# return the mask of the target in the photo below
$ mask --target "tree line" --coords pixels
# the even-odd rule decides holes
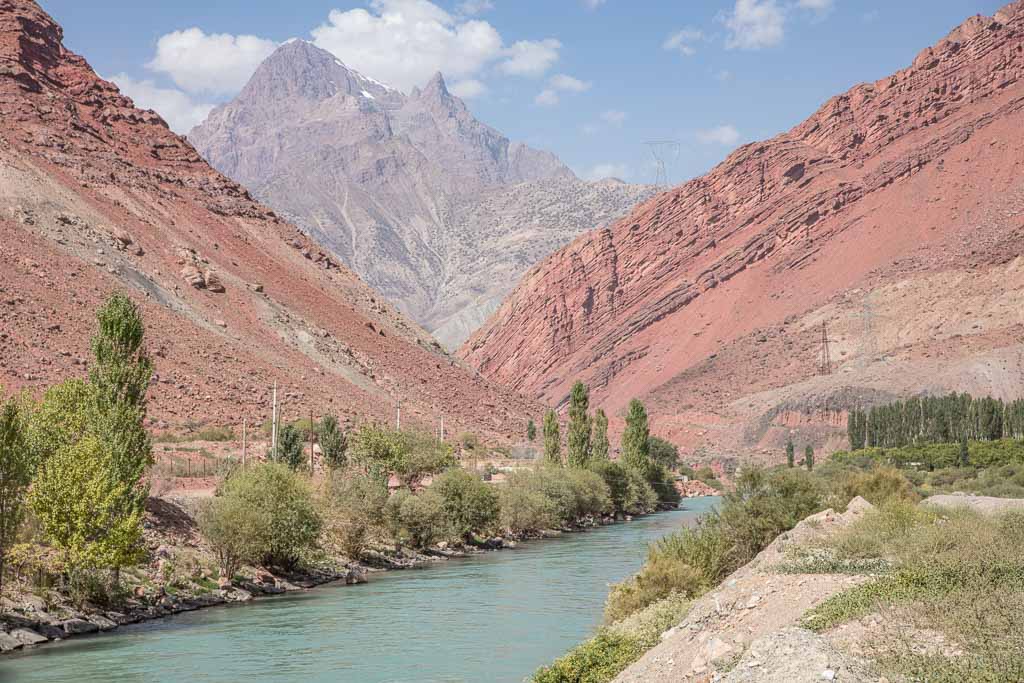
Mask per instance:
[[[1024,400],[1019,399],[1008,402],[990,397],[972,397],[969,393],[953,393],[939,397],[915,397],[865,409],[850,410],[847,422],[847,432],[851,450],[876,447],[895,448],[919,444],[976,441],[991,441],[1005,438],[1024,439]]]

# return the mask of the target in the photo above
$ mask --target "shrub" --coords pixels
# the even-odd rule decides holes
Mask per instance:
[[[305,463],[304,446],[301,431],[291,424],[286,424],[278,431],[276,449],[272,454],[274,461],[286,465],[293,471],[298,470]]]
[[[604,683],[611,680],[643,654],[644,649],[637,639],[602,630],[598,635],[573,649],[563,657],[557,660],[549,667],[543,668],[534,675],[533,683]]]
[[[625,502],[625,513],[630,514],[644,514],[653,511],[657,508],[658,496],[646,478],[645,473],[626,466],[627,486],[627,492]]]
[[[449,533],[446,523],[446,518],[442,497],[429,489],[416,494],[401,489],[389,498],[386,508],[386,518],[389,529],[393,537],[400,542],[409,544],[416,548],[424,548],[446,537]]]
[[[238,529],[249,536],[239,541],[239,547],[246,548],[244,560],[271,566],[278,566],[288,569],[295,568],[315,545],[321,531],[322,521],[316,509],[310,488],[299,476],[280,463],[264,463],[235,473],[224,482],[218,496],[230,502],[231,510],[245,510],[244,514],[239,513],[239,521],[245,521]]]
[[[259,544],[260,532],[265,522],[263,513],[242,497],[235,496],[218,496],[208,501],[199,510],[198,521],[199,530],[213,551],[218,563],[220,575],[230,580],[246,562],[257,562],[261,555],[262,549]]]
[[[679,452],[677,447],[669,441],[656,436],[651,436],[649,440],[650,454],[651,460],[656,463],[667,469],[673,469],[679,464]]]
[[[336,418],[328,415],[321,420],[318,437],[323,459],[328,468],[334,470],[342,467],[346,464],[347,437],[340,427]]]
[[[879,466],[866,471],[856,471],[845,474],[837,483],[835,491],[837,497],[836,506],[844,509],[846,504],[856,496],[860,496],[874,505],[879,506],[895,500],[917,501],[918,497],[914,491],[910,481],[898,470],[892,467]]]
[[[380,480],[361,473],[336,470],[332,472],[325,489],[324,515],[327,534],[337,543],[344,554],[350,559],[359,560],[375,530],[383,523],[389,492]]]
[[[443,473],[435,479],[429,489],[440,497],[448,529],[454,536],[467,541],[474,532],[485,533],[493,530],[498,520],[499,508],[498,494],[478,477],[460,468],[454,468]]]
[[[532,478],[529,474],[517,473],[512,475],[499,492],[499,501],[500,505],[499,522],[501,528],[513,534],[534,533],[557,526],[559,521],[555,504],[537,487],[532,485]]]

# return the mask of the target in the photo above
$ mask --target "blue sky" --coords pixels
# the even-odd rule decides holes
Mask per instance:
[[[553,151],[583,177],[616,175],[635,182],[651,182],[655,174],[645,140],[678,139],[679,154],[669,165],[670,181],[678,182],[708,170],[740,143],[771,137],[803,120],[827,99],[862,81],[875,80],[909,64],[917,53],[974,13],[992,15],[1006,0],[736,0],[698,1],[610,0],[409,0],[262,2],[255,0],[187,0],[139,2],[132,0],[41,0],[41,4],[65,27],[65,44],[85,56],[102,76],[113,79],[141,105],[156,109],[183,133],[213,105],[231,98],[262,58],[279,43],[293,36],[313,40],[367,75],[407,90],[436,70],[444,72],[450,88],[464,95],[476,116],[513,139]]]

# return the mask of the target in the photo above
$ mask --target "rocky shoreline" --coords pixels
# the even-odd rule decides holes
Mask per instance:
[[[457,547],[444,543],[424,551],[416,551],[408,548],[368,550],[361,563],[351,563],[335,569],[319,568],[295,574],[273,573],[259,569],[252,578],[199,591],[170,593],[162,588],[150,594],[143,593],[130,596],[117,610],[94,607],[76,608],[63,604],[55,608],[36,595],[24,593],[15,600],[0,599],[0,655],[74,637],[112,631],[122,626],[146,622],[182,613],[308,589],[332,583],[351,585],[366,583],[368,573],[420,568],[438,562],[516,547],[521,541],[545,539],[633,520],[606,517],[581,519],[576,525],[513,537],[494,536]]]

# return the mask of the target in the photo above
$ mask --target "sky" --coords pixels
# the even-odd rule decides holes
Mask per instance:
[[[407,92],[441,70],[451,90],[465,99],[475,116],[512,139],[554,152],[582,178],[618,177],[631,182],[654,182],[657,173],[648,141],[674,141],[661,149],[671,184],[705,173],[740,144],[770,137],[801,122],[829,98],[858,83],[876,80],[909,65],[917,54],[973,14],[991,15],[1009,0],[487,0],[302,0],[288,3],[253,0],[39,0],[65,30],[65,45],[86,57],[100,75],[116,82],[140,106],[157,110],[177,132],[185,133],[215,105],[236,95],[259,63],[283,41],[296,37],[313,41],[362,73]]]

